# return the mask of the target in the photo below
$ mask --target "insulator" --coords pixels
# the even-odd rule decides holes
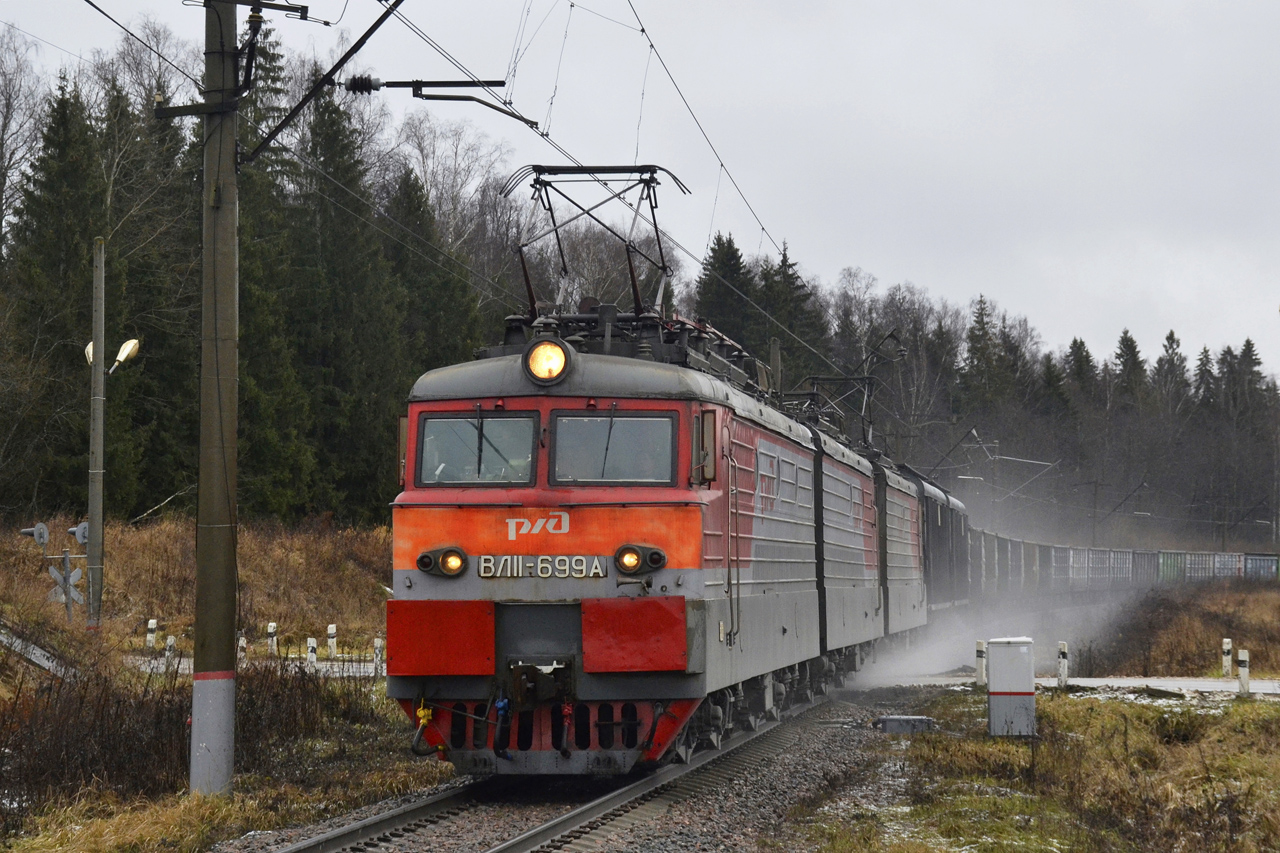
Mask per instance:
[[[350,92],[358,94],[369,94],[373,91],[382,89],[383,84],[381,80],[367,75],[357,75],[348,78],[345,82],[345,88]]]

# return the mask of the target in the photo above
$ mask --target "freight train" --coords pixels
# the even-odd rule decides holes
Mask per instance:
[[[655,218],[659,175],[683,184],[659,167],[529,167],[518,172],[502,191],[509,194],[526,177],[554,226],[520,247],[529,300],[528,314],[509,317],[501,344],[478,351],[476,360],[427,372],[414,384],[400,433],[402,490],[393,503],[393,597],[387,604],[387,690],[416,724],[413,749],[452,761],[460,773],[621,775],[634,767],[682,759],[738,729],[751,729],[842,681],[884,640],[902,638],[970,602],[1035,593],[1063,594],[1217,575],[1277,576],[1276,556],[1196,554],[1063,548],[1015,540],[970,528],[964,505],[927,477],[846,436],[837,409],[819,394],[783,395],[777,358],[766,365],[705,322],[661,314],[643,302],[633,261],[637,255],[669,275]],[[573,202],[580,213],[558,224],[550,204],[556,180],[626,183],[612,198],[638,187],[656,236],[656,258],[625,238],[633,310],[585,301],[574,314],[537,300],[524,260],[523,248],[594,210]]]
[[[403,490],[393,504],[393,598],[387,605],[387,689],[417,724],[414,750],[452,761],[460,772],[507,774],[615,774],[688,755],[844,681],[884,639],[900,638],[972,600],[1075,593],[1222,577],[1277,578],[1277,556],[1070,548],[1021,541],[970,528],[963,503],[923,475],[865,446],[855,449],[820,407],[787,401],[775,389],[771,370],[707,324],[603,305],[583,313],[509,318],[503,344],[480,351],[477,360],[428,372],[413,387],[401,437]]]

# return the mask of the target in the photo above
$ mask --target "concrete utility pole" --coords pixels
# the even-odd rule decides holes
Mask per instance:
[[[232,788],[235,719],[236,613],[237,596],[236,529],[238,350],[238,313],[237,60],[237,5],[229,0],[210,0],[206,3],[205,92],[203,227],[203,259],[198,516],[196,544],[196,581],[194,675],[191,741],[190,790],[197,794],[229,795]]]
[[[105,333],[105,242],[103,237],[95,237],[93,247],[94,261],[92,319],[91,408],[89,462],[88,535],[86,544],[88,595],[87,628],[97,630],[100,623],[103,581],[103,513],[104,447],[105,365],[106,356]]]

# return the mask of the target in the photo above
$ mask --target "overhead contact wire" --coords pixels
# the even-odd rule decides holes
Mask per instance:
[[[704,139],[750,213],[776,250],[781,252],[781,247],[769,232],[742,190],[732,173],[725,164],[722,157],[716,148],[657,48],[639,16],[632,1],[628,0],[628,4],[643,36],[658,59],[664,71]]]
[[[547,111],[543,129],[543,134],[549,134],[552,114],[555,100],[557,95],[562,66],[575,4],[574,2],[569,2],[569,13],[568,13],[556,70],[556,74],[551,95],[548,101]]]

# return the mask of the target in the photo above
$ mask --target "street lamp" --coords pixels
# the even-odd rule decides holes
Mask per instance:
[[[85,356],[91,368],[91,400],[88,520],[88,540],[86,544],[86,557],[88,581],[88,602],[87,625],[91,631],[99,627],[102,598],[103,554],[103,467],[105,376],[104,363],[94,358],[95,351],[105,351],[105,240],[98,236],[94,241],[93,320],[93,339],[85,349]],[[139,349],[139,341],[131,338],[122,345],[110,372],[135,356]]]
[[[140,348],[140,342],[136,339],[130,339],[123,344],[120,349],[113,365],[107,372],[108,375],[112,374],[117,367],[136,356]],[[85,353],[87,361],[91,366],[93,363],[93,342],[90,342],[85,348]]]

